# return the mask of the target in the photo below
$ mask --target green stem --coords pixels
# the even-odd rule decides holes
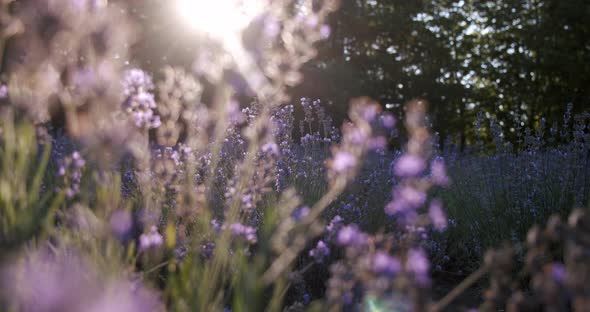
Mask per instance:
[[[347,183],[344,181],[338,181],[312,208],[308,216],[302,221],[301,226],[310,226],[308,231],[306,237],[300,237],[286,250],[274,261],[269,269],[263,274],[262,279],[265,284],[271,284],[280,274],[284,272],[291,263],[295,260],[297,256],[305,247],[306,242],[311,239],[313,239],[321,234],[323,230],[323,227],[311,226],[325,209],[342,193]]]

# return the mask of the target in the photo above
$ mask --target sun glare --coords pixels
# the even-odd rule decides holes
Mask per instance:
[[[259,0],[177,0],[177,9],[184,20],[193,28],[198,31],[206,33],[212,37],[222,40],[229,36],[233,36],[243,29],[247,27],[250,22],[263,11],[264,7],[263,1]]]

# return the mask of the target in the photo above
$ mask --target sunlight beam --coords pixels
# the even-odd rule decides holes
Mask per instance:
[[[227,37],[236,35],[242,30],[246,28],[252,20],[262,13],[264,9],[263,1],[257,0],[177,0],[177,9],[180,15],[190,27],[196,30],[207,34],[213,38],[224,41]]]

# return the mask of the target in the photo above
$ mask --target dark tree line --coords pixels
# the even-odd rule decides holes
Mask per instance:
[[[441,136],[461,134],[462,142],[472,139],[476,114],[481,111],[487,118],[496,118],[509,139],[519,127],[536,127],[543,116],[550,123],[561,118],[570,102],[578,112],[590,108],[590,0],[501,0],[497,1],[403,0],[342,0],[342,7],[331,19],[332,37],[321,46],[320,58],[306,68],[306,80],[294,93],[321,98],[338,104],[332,108],[342,112],[341,103],[347,103],[349,98],[359,95],[371,95],[393,111],[401,112],[404,103],[416,97],[426,98],[429,102],[434,126]]]

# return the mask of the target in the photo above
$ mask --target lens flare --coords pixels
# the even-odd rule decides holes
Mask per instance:
[[[193,28],[198,31],[203,32],[214,38],[223,40],[229,36],[235,35],[248,26],[249,23],[263,12],[265,5],[263,0],[177,0],[177,8],[179,13],[186,22]]]

